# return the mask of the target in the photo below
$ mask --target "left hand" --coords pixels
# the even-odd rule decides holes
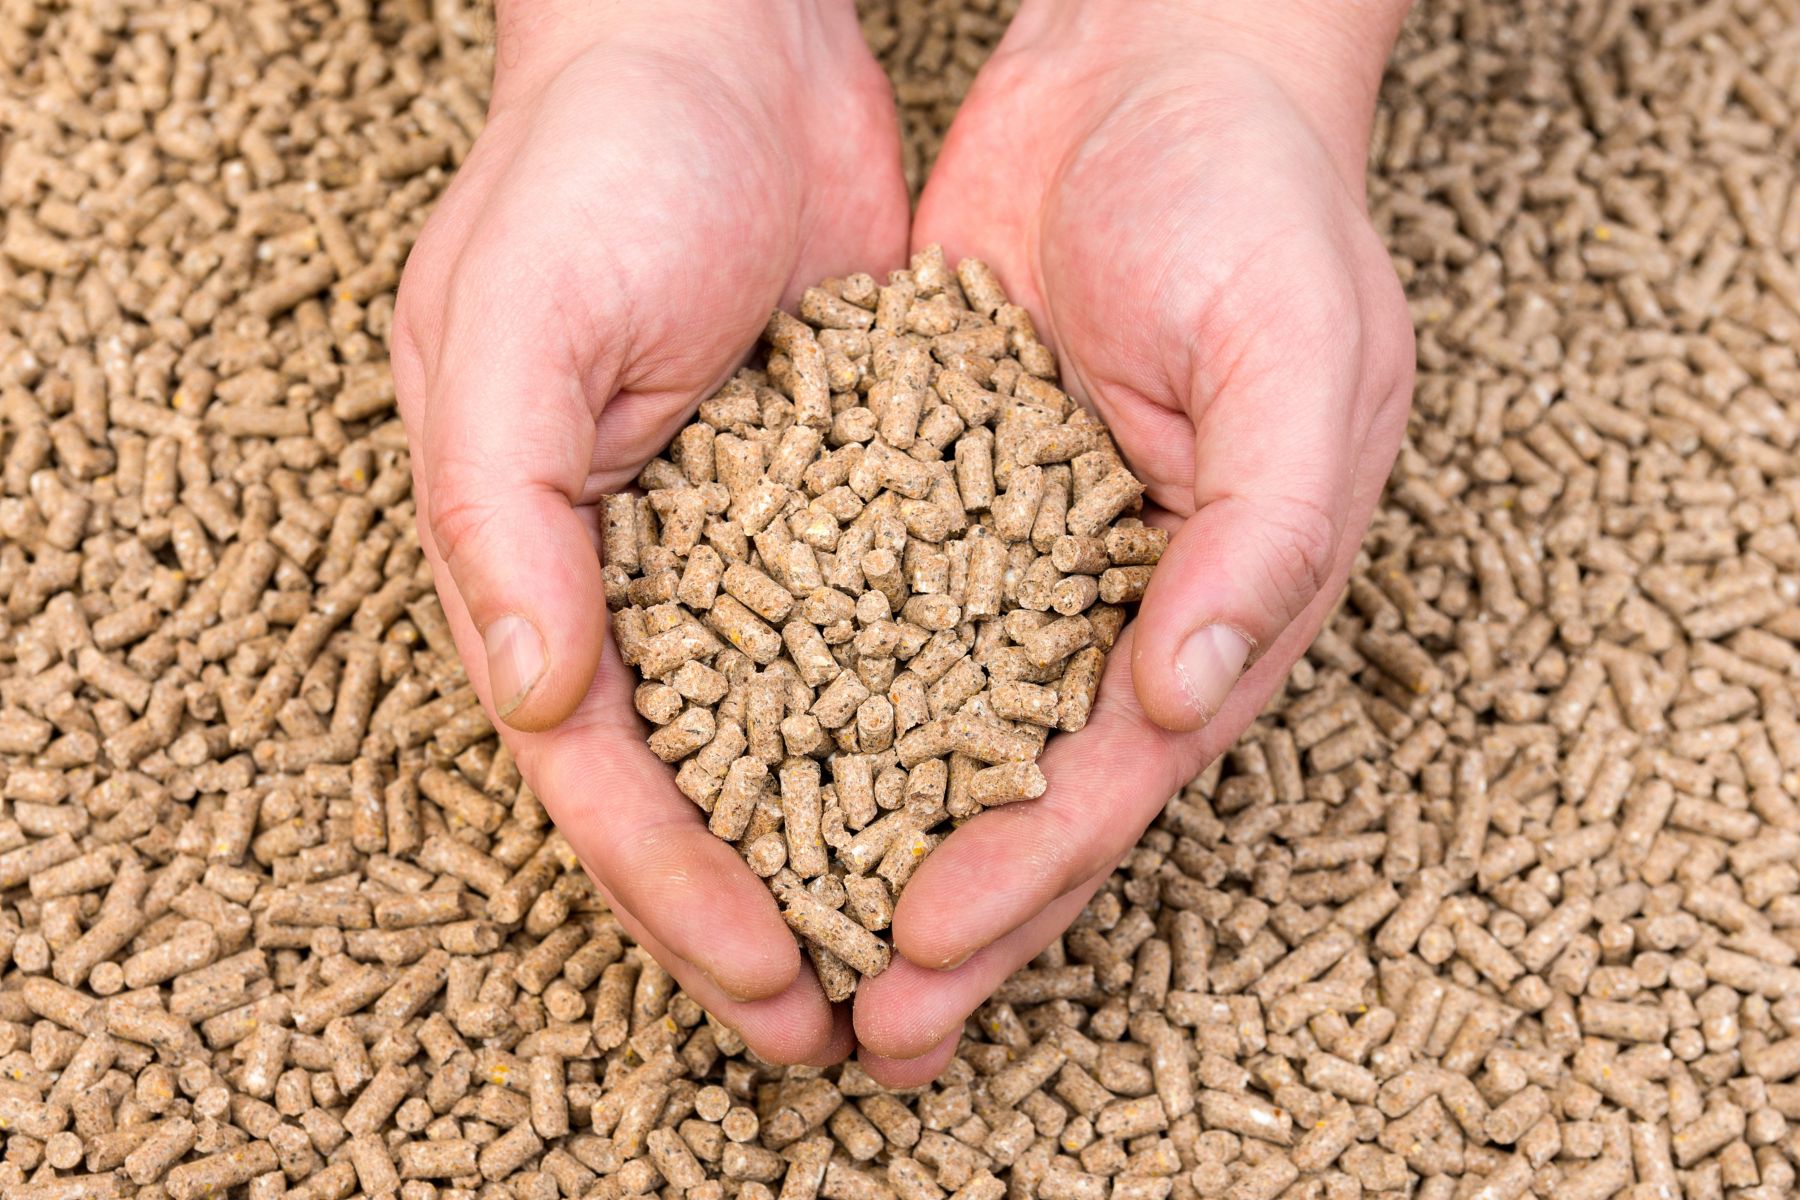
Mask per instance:
[[[1087,729],[1052,741],[1042,763],[1051,786],[1042,800],[989,811],[966,824],[933,853],[903,893],[892,928],[902,960],[858,990],[854,1022],[865,1066],[888,1086],[911,1086],[933,1077],[953,1053],[965,1016],[1062,932],[1173,794],[1245,729],[1316,634],[1340,592],[1395,455],[1411,397],[1413,335],[1400,286],[1363,207],[1363,169],[1376,86],[1404,6],[1399,0],[1245,0],[1198,7],[1151,0],[1028,0],[962,107],[919,207],[913,242],[986,259],[1059,355],[1064,384],[1104,418],[1173,536],[1136,619],[1115,648]]]

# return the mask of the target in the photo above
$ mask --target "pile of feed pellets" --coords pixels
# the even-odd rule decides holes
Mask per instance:
[[[1777,1200],[1794,1195],[1800,1146],[1800,586],[1800,410],[1800,201],[1791,151],[1800,89],[1794,5],[1733,0],[1423,0],[1396,49],[1371,148],[1370,207],[1412,301],[1421,364],[1414,420],[1342,606],[1255,727],[1170,804],[1071,929],[975,1014],[946,1073],[921,1090],[888,1094],[856,1066],[781,1069],[759,1061],[621,933],[491,730],[459,667],[420,552],[385,346],[404,254],[483,122],[488,26],[455,0],[232,5],[16,1],[0,29],[0,1130],[5,1200],[615,1199],[654,1193],[669,1200],[1345,1200],[1379,1193],[1439,1200]],[[896,80],[914,182],[1008,11],[991,0],[866,0],[865,29]]]
[[[966,258],[953,270],[933,245],[885,284],[859,273],[806,290],[797,317],[777,311],[765,331],[765,352],[699,405],[695,418],[637,476],[644,493],[606,496],[603,566],[613,639],[642,680],[633,697],[656,757],[678,766],[675,783],[776,894],[830,1001],[843,1001],[892,962],[888,930],[898,893],[956,820],[1044,795],[1048,783],[1035,761],[1052,731],[1076,732],[1087,726],[1108,651],[1146,588],[1169,535],[1131,515],[1145,492],[1100,422],[1055,385],[1055,358],[984,262]]]

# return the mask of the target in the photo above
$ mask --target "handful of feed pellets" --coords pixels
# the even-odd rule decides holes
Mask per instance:
[[[1047,784],[1035,761],[1051,731],[1085,726],[1109,650],[1166,544],[1166,534],[1132,517],[1144,488],[1123,463],[1104,427],[1056,386],[1054,357],[984,263],[965,258],[953,273],[934,246],[881,286],[867,274],[828,281],[804,294],[798,318],[778,311],[768,324],[766,366],[738,372],[638,477],[645,494],[606,498],[605,583],[618,648],[642,678],[635,707],[653,726],[651,750],[678,768],[677,784],[775,892],[833,1001],[890,962],[886,931],[898,892],[941,837],[940,828],[991,807],[1041,797]]]

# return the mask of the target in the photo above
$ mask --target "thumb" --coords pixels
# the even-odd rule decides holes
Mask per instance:
[[[1144,711],[1156,724],[1176,732],[1197,729],[1216,715],[1247,665],[1308,607],[1333,574],[1351,500],[1353,439],[1348,419],[1353,401],[1353,380],[1333,380],[1322,367],[1310,388],[1297,379],[1291,359],[1279,391],[1239,384],[1209,400],[1196,423],[1194,511],[1175,532],[1143,596],[1133,662],[1134,685]]]
[[[541,331],[508,328],[509,322],[451,321],[439,345],[444,347],[423,410],[416,469],[426,488],[421,516],[484,646],[486,696],[498,716],[517,730],[549,729],[569,716],[587,693],[600,660],[605,625],[602,575],[590,509],[578,510],[595,446],[595,419],[573,374],[544,365],[556,359]]]

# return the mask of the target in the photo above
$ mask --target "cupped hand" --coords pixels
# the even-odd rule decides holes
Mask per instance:
[[[595,506],[603,494],[623,490],[753,345],[771,310],[822,276],[901,264],[908,216],[890,88],[862,42],[849,0],[805,0],[756,12],[718,0],[619,5],[502,0],[495,86],[487,125],[413,251],[401,287],[393,349],[396,387],[411,446],[423,541],[469,677],[541,799],[628,930],[700,1001],[773,1061],[828,1061],[850,1051],[848,1020],[834,1015],[765,888],[676,789],[670,771],[648,749],[632,704],[633,684],[607,631]]]
[[[1173,793],[1244,730],[1315,635],[1342,586],[1396,451],[1410,397],[1413,340],[1401,289],[1363,208],[1363,166],[1375,89],[1403,5],[1344,4],[1374,24],[1341,29],[1310,0],[1196,6],[1144,0],[1029,0],[965,101],[920,204],[913,242],[986,259],[1058,353],[1065,384],[1104,418],[1173,537],[1134,621],[1114,650],[1088,727],[1052,740],[1042,763],[1050,786],[1042,800],[989,811],[962,826],[924,863],[901,897],[892,928],[903,960],[858,991],[854,1024],[867,1066],[884,1082],[903,1087],[933,1076],[952,1053],[965,1016],[1064,929]]]

